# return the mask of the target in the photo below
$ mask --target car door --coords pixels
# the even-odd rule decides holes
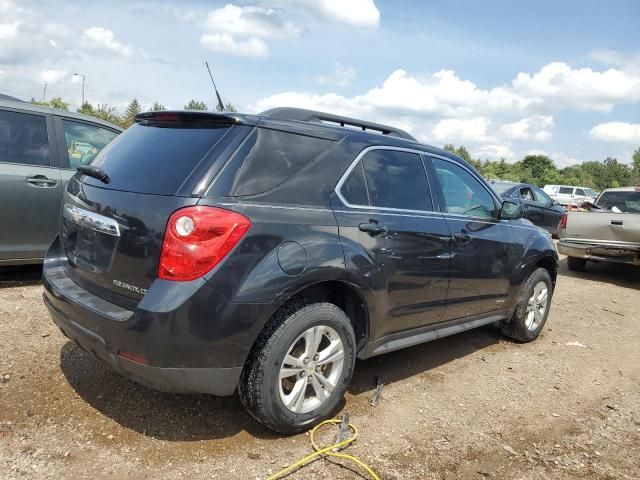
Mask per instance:
[[[386,147],[370,147],[361,153],[336,188],[337,198],[334,207],[345,255],[347,278],[356,283],[362,283],[368,293],[372,319],[370,339],[374,340],[387,334],[411,329],[439,322],[444,312],[449,277],[450,235],[442,214],[436,211],[420,152]]]
[[[431,161],[433,176],[437,185],[441,208],[452,236],[451,251],[451,269],[446,311],[442,320],[452,320],[504,310],[507,304],[511,275],[521,255],[521,247],[516,242],[509,221],[499,219],[500,201],[491,193],[489,188],[468,168],[452,160],[433,156]]]
[[[573,197],[574,187],[560,187],[558,191],[557,200],[560,204],[565,205],[572,203]]]
[[[586,200],[588,196],[584,189],[580,188],[576,188],[575,190],[574,197],[574,202],[576,205],[580,205]]]
[[[543,213],[543,218],[541,226],[553,234],[557,233],[559,223],[564,212],[564,209],[560,208],[559,205],[555,204],[549,196],[542,190],[533,186],[531,189]]]
[[[62,192],[60,172],[56,164],[55,149],[51,148],[55,141],[53,133],[51,118],[49,114],[15,109],[1,109],[0,114],[0,220],[2,224],[0,231],[0,262],[27,262],[42,259],[58,229],[59,213]]]
[[[537,226],[543,226],[544,222],[544,210],[543,206],[536,198],[531,187],[525,186],[518,189],[518,197],[523,207],[525,217]]]
[[[64,187],[69,179],[74,175],[78,166],[90,163],[97,154],[121,132],[110,128],[84,120],[59,116],[55,115],[54,119],[57,135],[58,150],[60,161],[62,182]]]

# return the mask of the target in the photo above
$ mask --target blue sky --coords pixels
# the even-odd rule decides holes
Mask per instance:
[[[80,104],[80,83],[74,72],[87,74],[87,99],[94,103],[108,103],[121,108],[135,96],[147,107],[156,100],[171,108],[181,108],[191,97],[213,104],[212,92],[202,61],[209,60],[223,97],[243,111],[256,112],[274,106],[299,106],[325,110],[403,126],[424,142],[440,146],[445,143],[464,144],[477,157],[514,161],[531,152],[547,153],[561,166],[613,156],[627,163],[640,141],[640,1],[494,1],[264,0],[225,2],[207,1],[28,1],[0,0],[0,92],[26,98],[41,98],[45,82],[48,96],[62,96],[74,105]]]

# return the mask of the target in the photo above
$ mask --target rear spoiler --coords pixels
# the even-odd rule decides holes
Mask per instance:
[[[142,125],[151,124],[169,127],[173,126],[180,127],[201,127],[227,125],[247,125],[254,126],[259,122],[259,118],[253,115],[238,114],[234,112],[183,111],[178,111],[164,110],[162,111],[154,111],[137,114],[134,118],[135,122]]]

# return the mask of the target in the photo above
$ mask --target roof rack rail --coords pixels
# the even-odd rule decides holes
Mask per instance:
[[[416,141],[416,139],[404,130],[389,126],[328,113],[317,111],[297,108],[281,107],[267,110],[259,114],[259,115],[278,119],[320,123],[333,124],[344,127],[357,127],[364,131],[371,130],[386,135],[395,136],[409,140]]]

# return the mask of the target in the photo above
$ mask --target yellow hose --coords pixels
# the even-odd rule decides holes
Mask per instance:
[[[358,433],[356,427],[349,423],[348,428],[352,431],[352,436],[336,444],[327,447],[321,448],[315,443],[314,435],[317,430],[321,427],[328,424],[340,424],[342,420],[334,419],[330,419],[322,422],[310,430],[310,441],[313,448],[314,452],[271,476],[266,480],[274,480],[282,477],[301,467],[314,458],[325,455],[349,460],[354,462],[364,469],[373,480],[381,480],[371,468],[359,459],[357,457],[332,451],[344,448],[356,440]]]

